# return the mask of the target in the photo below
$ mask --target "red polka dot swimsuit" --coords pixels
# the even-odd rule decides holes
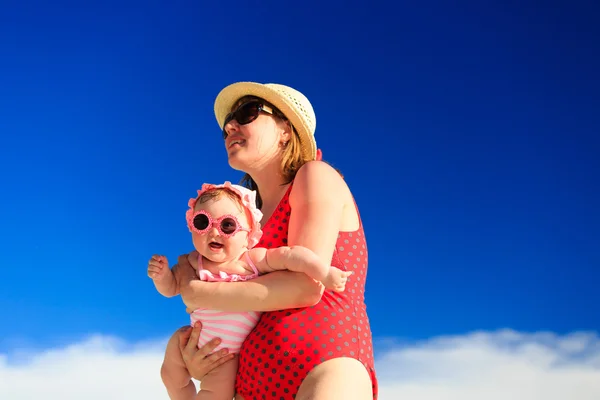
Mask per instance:
[[[349,277],[345,292],[339,293],[326,290],[320,302],[312,307],[290,309],[263,313],[257,325],[242,344],[239,367],[236,382],[236,391],[246,400],[282,400],[294,399],[301,383],[313,367],[327,360],[340,357],[353,357],[364,364],[372,379],[374,399],[377,399],[378,389],[374,366],[372,338],[364,300],[365,281],[368,263],[366,242],[362,222],[356,232],[339,232],[331,265],[355,272]],[[291,208],[288,202],[291,184],[275,211],[264,226],[262,239],[256,247],[273,248],[287,245],[287,233]]]

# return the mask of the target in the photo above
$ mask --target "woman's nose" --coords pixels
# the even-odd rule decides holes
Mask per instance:
[[[233,119],[231,121],[227,122],[227,123],[224,128],[227,133],[230,134],[233,132],[238,131],[240,126],[237,120]]]

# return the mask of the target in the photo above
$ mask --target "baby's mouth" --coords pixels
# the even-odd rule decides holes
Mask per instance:
[[[216,242],[210,242],[209,244],[209,248],[212,250],[219,250],[223,248],[224,246],[223,244]]]

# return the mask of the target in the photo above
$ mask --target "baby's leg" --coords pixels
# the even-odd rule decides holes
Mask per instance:
[[[166,347],[165,356],[161,369],[161,377],[171,400],[192,400],[196,394],[196,388],[193,382],[184,363],[179,346],[179,335],[177,330],[170,339]]]
[[[200,383],[201,390],[198,393],[195,399],[198,400],[232,400],[235,393],[235,382],[238,365],[238,358],[236,357],[214,369],[204,376]]]

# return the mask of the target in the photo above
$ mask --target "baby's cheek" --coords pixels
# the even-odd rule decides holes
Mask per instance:
[[[238,235],[234,236],[236,237],[231,238],[230,243],[230,250],[232,250],[232,252],[239,253],[243,248],[248,246],[247,245],[248,243],[246,238],[244,237],[238,237]]]
[[[192,234],[192,242],[196,251],[198,251],[199,253],[203,253],[201,251],[203,242],[201,238],[196,234]]]

